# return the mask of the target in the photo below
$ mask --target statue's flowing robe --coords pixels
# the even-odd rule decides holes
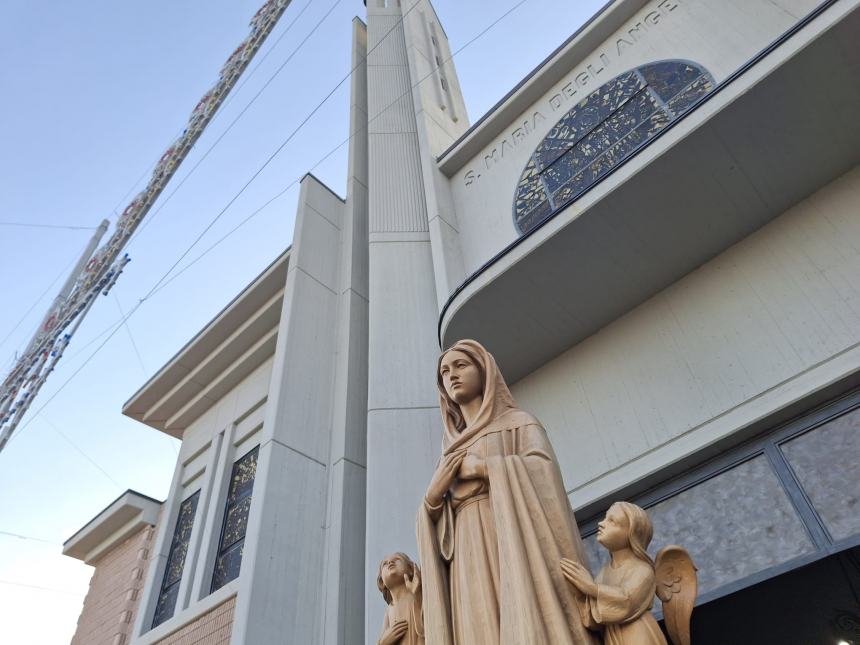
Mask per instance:
[[[542,425],[529,414],[516,408],[502,380],[493,362],[486,364],[489,394],[502,389],[508,405],[490,407],[480,428],[446,440],[446,452],[463,449],[485,460],[488,479],[457,481],[441,506],[433,509],[425,503],[419,510],[417,531],[424,589],[424,616],[426,645],[593,645],[599,640],[583,626],[573,587],[563,577],[559,563],[563,557],[585,564],[581,542],[565,491],[557,461]]]
[[[636,560],[615,568],[610,565],[605,566],[595,579],[598,589],[597,597],[587,597],[580,607],[583,620],[588,627],[595,629],[604,628],[604,645],[667,645],[666,640],[650,610],[655,596],[656,582],[654,570],[648,563]]]

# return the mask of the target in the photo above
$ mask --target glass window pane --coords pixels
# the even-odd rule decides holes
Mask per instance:
[[[674,116],[680,115],[687,111],[691,107],[693,103],[713,89],[713,83],[710,77],[702,76],[692,83],[686,88],[674,96],[667,104]]]
[[[781,445],[783,451],[809,498],[834,540],[844,539],[860,532],[860,409],[856,409]]]
[[[244,542],[251,503],[259,450],[259,445],[233,464],[220,541],[212,580],[211,591],[215,591],[239,575]]]
[[[241,539],[245,537],[248,517],[251,501],[250,496],[242,500],[235,506],[228,510],[225,522],[222,544],[224,549],[228,548]]]
[[[212,590],[213,592],[239,576],[244,545],[244,539],[243,539],[218,556],[216,563],[213,577]]]
[[[668,101],[683,88],[688,86],[703,74],[701,69],[691,64],[677,61],[665,61],[644,66],[639,69],[647,83],[664,101]]]
[[[237,502],[239,498],[250,493],[253,485],[256,470],[258,451],[257,447],[244,456],[234,464],[228,497],[228,504],[233,504]]]
[[[168,556],[163,579],[152,626],[154,627],[168,619],[173,615],[180,582],[188,549],[195,514],[200,492],[199,490],[181,503]]]
[[[654,538],[648,550],[653,558],[662,547],[676,543],[688,549],[699,570],[699,593],[703,594],[726,584],[814,551],[814,546],[765,456],[758,456],[646,509],[654,525]],[[585,552],[594,573],[609,561],[608,554],[596,541],[596,534],[583,539]]]
[[[654,525],[654,538],[649,551],[653,557],[660,548],[669,544],[678,544],[688,549],[699,568],[700,593],[705,593],[720,586],[813,551],[814,547],[805,529],[766,458],[758,456],[647,509]]]
[[[562,117],[537,147],[522,174],[514,197],[514,221],[519,231],[524,234],[590,187],[650,140],[673,120],[688,111],[700,97],[710,92],[714,86],[711,76],[697,65],[683,61],[663,61],[645,65],[619,76],[600,87]]]
[[[159,596],[152,625],[153,629],[173,616],[180,584],[176,583],[165,589],[163,589]]]

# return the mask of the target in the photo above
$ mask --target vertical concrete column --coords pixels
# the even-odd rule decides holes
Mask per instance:
[[[366,63],[367,35],[365,24],[356,18],[353,23],[353,37],[350,124],[351,141],[342,237],[340,290],[338,296],[337,350],[332,408],[333,417],[329,469],[327,513],[325,525],[326,541],[322,615],[323,637],[320,642],[326,645],[361,645],[364,641],[364,572],[367,396],[368,294],[367,87]]]
[[[369,336],[368,359],[366,567],[366,643],[376,643],[385,605],[375,585],[378,562],[389,552],[404,551],[416,558],[415,516],[439,452],[441,435],[435,379],[438,348],[435,336],[437,309],[427,210],[412,85],[404,28],[403,13],[410,3],[387,2],[387,7],[368,2],[368,56],[367,60],[369,192]]]
[[[299,205],[265,415],[241,569],[232,638],[232,645],[307,643],[320,643],[326,508],[332,427],[332,403],[335,373],[340,272],[341,231],[343,227],[344,203],[310,174],[302,180]]]

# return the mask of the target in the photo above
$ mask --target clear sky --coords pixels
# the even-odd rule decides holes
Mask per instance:
[[[361,0],[294,0],[256,59],[267,57],[221,110],[147,218],[151,221],[128,249],[132,260],[109,297],[100,297],[11,442],[0,455],[0,643],[15,645],[59,645],[71,640],[93,568],[60,554],[62,543],[127,488],[161,499],[167,494],[179,442],[121,415],[121,405],[207,322],[291,242],[298,189],[295,185],[141,306],[75,376],[112,327],[156,283],[238,191],[350,69],[351,18],[365,13]],[[248,33],[247,24],[263,0],[152,0],[148,2],[7,0],[0,5],[0,47],[5,63],[0,70],[0,178],[0,370],[5,375],[15,355],[28,341],[62,279],[89,239],[90,230],[7,226],[3,221],[95,228],[103,217],[114,222],[163,152],[182,131],[190,111],[216,79],[221,65]],[[473,123],[604,4],[603,0],[528,0],[454,59]],[[188,254],[181,269],[249,216],[253,211],[310,170],[340,194],[345,194],[346,147],[317,163],[348,137],[348,88],[345,82]],[[435,0],[434,4],[455,51],[520,0]],[[191,175],[191,169],[270,79],[269,85]],[[299,45],[333,6],[331,13],[299,49]]]

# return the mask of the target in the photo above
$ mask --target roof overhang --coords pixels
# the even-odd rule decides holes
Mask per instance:
[[[231,389],[274,354],[289,261],[288,248],[190,341],[136,393],[124,405],[123,414],[180,439],[184,430]]]
[[[93,565],[99,558],[145,527],[156,525],[162,503],[132,490],[127,490],[64,543],[63,554],[83,561],[87,564]]]
[[[444,348],[461,338],[478,338],[495,356],[509,381],[515,382],[748,235],[860,162],[860,10],[855,0],[839,0],[826,5],[720,85],[700,105],[663,132],[566,209],[507,247],[469,278],[450,298],[439,320],[440,343]]]

